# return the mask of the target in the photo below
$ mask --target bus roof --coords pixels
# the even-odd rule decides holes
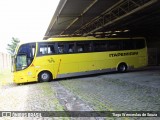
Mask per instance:
[[[122,38],[103,38],[89,37],[57,37],[53,38],[50,38],[46,40],[42,40],[30,42],[21,42],[17,45],[19,46],[23,44],[31,43],[44,42],[59,41],[82,41],[97,40],[118,40],[123,39],[121,40],[134,39],[144,39],[144,37],[138,37],[128,38],[130,37],[126,38],[128,37]]]
[[[103,38],[89,37],[62,37],[58,38],[59,37],[55,38],[50,38],[46,40],[45,41],[80,41],[85,40],[83,41],[87,40],[85,41],[90,40],[115,40],[124,39],[122,40],[127,39],[131,39],[129,38]],[[131,38],[134,39],[145,39],[142,37],[133,37],[135,38]],[[44,42],[44,41],[43,41],[43,42]]]

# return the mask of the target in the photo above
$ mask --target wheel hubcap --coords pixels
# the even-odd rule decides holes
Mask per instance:
[[[125,71],[126,69],[127,68],[123,65],[121,66],[120,67],[120,71]]]
[[[41,79],[46,79],[44,80],[48,79],[48,74],[47,73],[43,73],[41,77],[43,78]]]

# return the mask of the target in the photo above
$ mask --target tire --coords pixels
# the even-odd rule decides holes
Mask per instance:
[[[124,63],[122,63],[118,65],[118,72],[126,72],[127,70],[127,65]]]
[[[49,82],[51,79],[51,74],[49,72],[45,71],[40,73],[38,78],[39,80],[39,82]]]

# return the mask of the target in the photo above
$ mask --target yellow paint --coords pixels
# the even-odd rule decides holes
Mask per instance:
[[[73,73],[90,71],[95,70],[99,70],[111,68],[117,68],[119,63],[124,62],[129,66],[134,66],[134,68],[138,68],[147,65],[147,49],[145,46],[145,48],[137,50],[127,50],[115,51],[97,52],[85,53],[65,54],[59,54],[53,55],[41,56],[35,57],[31,65],[27,68],[23,70],[14,72],[14,82],[17,83],[22,83],[27,82],[38,81],[38,74],[42,71],[46,70],[51,72],[54,80],[56,78],[58,74],[62,74]],[[52,38],[48,40],[42,42],[57,41],[68,41],[95,40],[108,40],[108,38],[102,38],[84,37],[72,37],[70,38]],[[129,53],[132,52],[138,52],[138,55],[119,56],[117,57],[110,57],[110,54],[120,54]],[[115,38],[109,38],[111,40],[118,40]],[[125,39],[123,38],[117,38],[120,39]],[[37,52],[37,47],[36,50]]]

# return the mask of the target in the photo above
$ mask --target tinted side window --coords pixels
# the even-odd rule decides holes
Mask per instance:
[[[99,52],[108,50],[108,44],[107,43],[109,42],[105,41],[94,41],[93,44],[94,50],[95,52]]]
[[[123,44],[121,40],[112,40],[114,41],[111,40],[107,41],[94,41],[93,47],[94,45],[94,51],[96,52],[107,51],[111,51],[122,50],[123,48]]]
[[[135,41],[133,40],[124,40],[123,43],[123,49],[126,50],[131,50],[136,48],[135,43]]]
[[[65,43],[63,42],[57,42],[57,50],[58,54],[62,54],[67,53],[66,46],[65,48]]]
[[[113,40],[115,41],[110,40],[109,42],[109,46],[108,50],[112,51],[121,50],[123,49],[123,45],[122,40]]]
[[[55,54],[55,52],[54,43],[39,43],[38,47],[39,45],[38,50],[38,55],[41,55],[39,56],[44,55]]]
[[[90,42],[88,41],[84,41],[82,42],[76,42],[76,51],[79,52],[89,52],[91,50],[90,46]]]
[[[40,55],[44,55],[48,53],[48,51],[47,44],[40,44],[39,48],[40,46],[39,51]]]
[[[139,40],[135,40],[136,48],[137,49],[141,49],[145,47],[145,41],[140,39]]]
[[[123,48],[124,50],[128,50],[141,49],[145,47],[145,41],[140,39],[132,39],[128,40],[124,40],[123,43]]]
[[[75,53],[76,51],[75,46],[75,42],[69,42],[65,44],[67,45],[66,49],[67,47],[67,52],[70,53]]]
[[[66,42],[62,41],[64,42],[57,42],[55,43],[56,53],[59,54],[67,54],[78,53],[91,52],[93,48],[92,49],[92,44],[91,43],[93,42],[89,41],[80,41],[70,42]]]
[[[36,44],[31,44],[31,56],[34,57],[36,48]]]
[[[74,53],[75,52],[75,48],[74,45],[75,47],[74,42],[66,42],[62,41],[64,42],[55,42],[55,46],[56,54],[61,54]]]

